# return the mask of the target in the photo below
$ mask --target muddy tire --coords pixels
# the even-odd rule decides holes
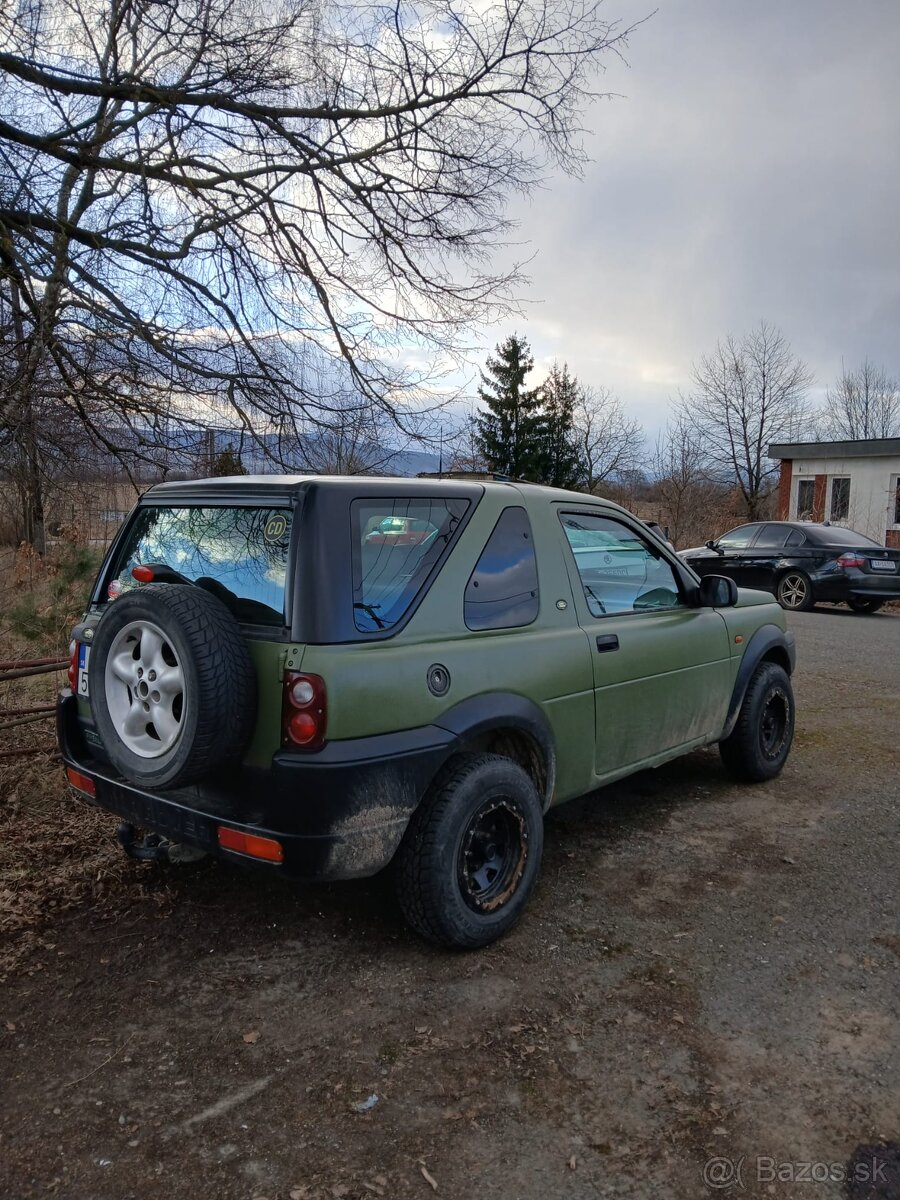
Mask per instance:
[[[789,570],[779,579],[776,590],[776,597],[781,607],[791,611],[808,611],[813,607],[814,603],[813,591],[810,579],[804,572],[797,570]]]
[[[416,932],[435,944],[464,949],[480,948],[503,936],[520,918],[537,879],[543,849],[543,816],[540,798],[532,780],[520,765],[498,755],[482,754],[456,758],[437,780],[411,820],[396,860],[397,893],[404,916]]]
[[[200,588],[186,585],[150,584],[126,594],[109,604],[97,627],[91,646],[88,671],[89,699],[97,731],[110,761],[127,780],[148,788],[175,787],[195,781],[239,762],[252,732],[256,710],[256,678],[250,653],[236,620],[220,600]]]
[[[884,601],[876,598],[854,597],[850,597],[847,601],[848,606],[854,613],[866,615],[875,613],[881,609]]]
[[[791,681],[783,667],[773,662],[763,662],[758,666],[749,683],[734,730],[718,747],[725,767],[735,779],[750,782],[759,782],[771,779],[781,771],[789,753],[794,733],[795,709]]]

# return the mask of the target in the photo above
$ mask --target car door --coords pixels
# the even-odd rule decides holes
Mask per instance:
[[[751,557],[752,546],[762,527],[762,523],[749,523],[733,529],[718,539],[715,544],[718,555],[718,563],[707,563],[705,573],[719,573],[733,579],[738,586],[749,586],[746,581],[746,574]]]
[[[774,592],[776,584],[776,566],[783,560],[785,543],[792,527],[786,524],[769,522],[761,526],[759,532],[750,545],[740,553],[740,576],[736,570],[732,577],[741,586]]]
[[[731,688],[730,640],[723,617],[715,609],[690,607],[677,571],[661,549],[643,536],[638,523],[617,512],[558,505],[561,531],[568,544],[568,563],[579,621],[588,635],[593,663],[596,738],[595,755],[596,775],[604,778],[716,736],[723,727]],[[610,548],[610,539],[623,549],[618,554]],[[624,555],[628,555],[627,574],[622,571]]]

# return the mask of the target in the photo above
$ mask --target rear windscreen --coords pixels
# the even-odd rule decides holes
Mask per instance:
[[[285,585],[292,516],[291,509],[252,507],[149,507],[141,508],[115,561],[107,590],[110,599],[141,585],[133,578],[132,569],[139,565],[163,564],[191,583],[199,584],[224,602],[239,620],[249,623],[282,626],[285,622]]]
[[[842,547],[855,546],[859,547],[878,546],[878,542],[871,538],[855,531],[838,527],[831,528],[816,528],[811,539],[817,544],[828,547]]]
[[[353,543],[353,609],[356,628],[362,632],[374,632],[390,628],[403,618],[416,598],[433,567],[440,561],[468,507],[468,501],[446,498],[432,500],[388,498],[383,500],[357,500],[351,504]]]

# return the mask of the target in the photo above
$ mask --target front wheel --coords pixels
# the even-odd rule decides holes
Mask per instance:
[[[482,947],[504,935],[519,920],[537,879],[543,847],[543,815],[540,799],[531,778],[518,764],[496,754],[466,755],[454,761],[439,778],[413,816],[398,854],[396,875],[399,903],[409,924],[429,941],[451,947],[470,949]]]
[[[854,612],[860,614],[871,614],[876,612],[883,606],[883,601],[879,599],[851,596],[847,601],[849,608]]]
[[[801,571],[789,571],[780,578],[776,591],[776,598],[783,608],[793,611],[808,611],[813,605],[814,600],[811,582],[808,576]]]
[[[763,662],[757,668],[750,680],[735,727],[730,735],[718,744],[722,760],[728,772],[741,781],[759,782],[771,779],[781,771],[790,751],[794,732],[795,714],[794,699],[790,679],[784,668],[774,662]]]

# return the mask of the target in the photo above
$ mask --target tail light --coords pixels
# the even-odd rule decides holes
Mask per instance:
[[[858,554],[850,552],[848,552],[839,556],[837,560],[838,565],[843,569],[852,568],[863,568],[866,564],[866,559]]]
[[[287,671],[284,676],[282,715],[282,726],[283,744],[290,747],[311,750],[319,749],[324,743],[327,719],[326,692],[324,680],[316,674]]]
[[[67,676],[70,688],[75,693],[77,693],[78,659],[79,651],[79,645],[76,640],[72,640],[69,646],[70,660],[67,672]]]

